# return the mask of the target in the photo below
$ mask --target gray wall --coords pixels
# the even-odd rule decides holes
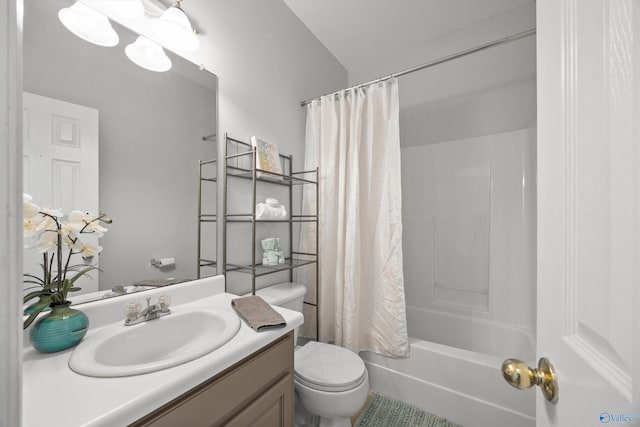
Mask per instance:
[[[499,133],[536,126],[536,68],[535,37],[530,37],[496,47],[407,75],[399,78],[401,141],[402,148]],[[350,85],[383,76],[536,27],[535,1],[468,27],[444,35],[432,41],[372,62],[349,72]]]
[[[212,0],[182,5],[185,10],[202,31],[201,50],[187,57],[197,64],[202,64],[219,77],[219,125],[221,134],[227,132],[236,137],[246,139],[253,135],[277,143],[282,153],[293,154],[296,168],[303,166],[305,118],[305,109],[300,107],[301,101],[345,87],[347,83],[347,74],[344,68],[311,33],[281,0]]]

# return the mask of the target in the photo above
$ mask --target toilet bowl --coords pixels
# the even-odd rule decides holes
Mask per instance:
[[[319,422],[322,427],[351,426],[350,417],[356,414],[366,400],[369,387],[368,373],[363,361],[356,353],[336,345],[311,341],[303,346],[296,348],[294,358],[294,380],[296,395],[305,410],[320,417]],[[282,283],[256,291],[266,302],[301,312],[306,289],[303,285],[292,283]],[[297,327],[295,333],[297,344]]]
[[[362,359],[356,354],[344,348],[335,345],[311,341],[296,350],[294,357],[294,364],[295,370],[294,381],[297,395],[305,409],[312,413],[320,416],[320,426],[351,426],[350,417],[356,414],[365,402],[369,388],[368,373]]]

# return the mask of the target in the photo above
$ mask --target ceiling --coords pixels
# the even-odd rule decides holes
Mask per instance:
[[[289,7],[331,53],[339,60],[349,73],[367,63],[382,61],[391,55],[413,49],[441,36],[472,25],[526,4],[535,0],[346,0],[324,0],[320,1],[300,0],[283,0]]]

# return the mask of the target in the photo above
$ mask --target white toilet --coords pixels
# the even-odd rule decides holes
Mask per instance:
[[[320,426],[351,426],[350,418],[359,411],[366,400],[369,388],[368,373],[362,359],[352,351],[335,345],[311,341],[303,346],[296,348],[294,358],[294,378],[296,397],[307,411],[320,417]],[[255,292],[270,304],[302,312],[304,296],[306,292],[305,286],[294,283],[281,283]],[[294,331],[296,343],[299,330]]]

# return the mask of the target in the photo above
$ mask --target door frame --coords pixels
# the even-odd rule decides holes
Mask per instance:
[[[22,175],[22,128],[21,124],[22,104],[22,0],[0,0],[0,76],[0,128],[0,219],[0,284],[0,330],[0,361],[0,425],[20,426],[22,417],[22,351],[23,343],[21,307],[22,307],[22,288],[16,285],[22,282],[22,217],[21,209]]]

